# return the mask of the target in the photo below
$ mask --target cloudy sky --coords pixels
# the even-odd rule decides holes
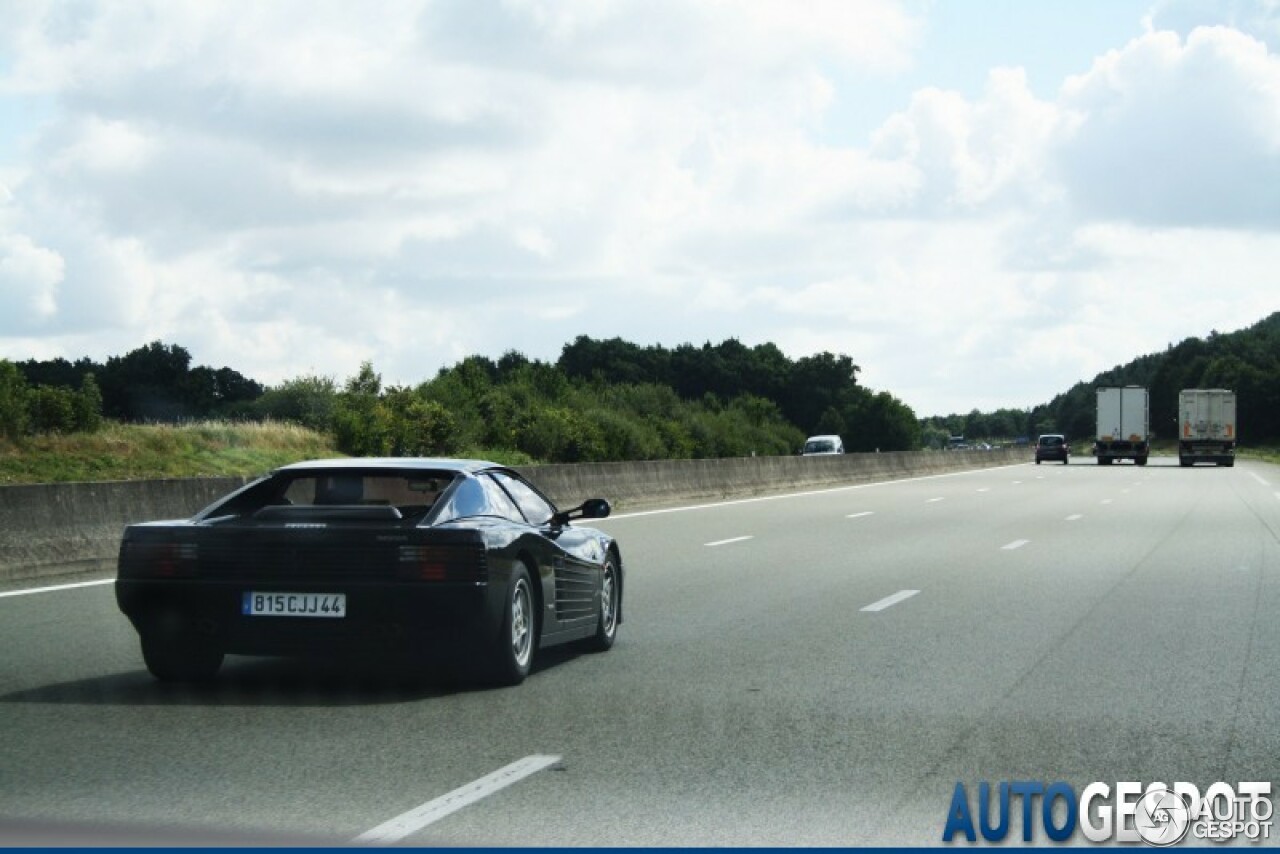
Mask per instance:
[[[735,337],[749,345],[772,340],[794,358],[824,350],[852,355],[866,385],[898,395],[921,415],[1041,403],[1081,379],[1182,338],[1244,327],[1280,308],[1280,8],[1275,0],[971,0],[389,0],[385,2],[118,2],[0,0],[0,358],[115,356],[157,339],[187,347],[198,365],[229,366],[268,384],[311,372],[345,379],[367,358],[388,382],[418,383],[470,353],[496,357],[511,349],[552,361],[577,334],[672,346]]]

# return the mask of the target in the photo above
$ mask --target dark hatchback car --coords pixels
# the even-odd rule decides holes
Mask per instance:
[[[1063,434],[1045,434],[1039,436],[1035,448],[1035,463],[1039,464],[1046,460],[1068,463],[1070,451],[1070,446]]]
[[[283,467],[229,495],[189,519],[129,525],[122,540],[116,589],[117,602],[139,633],[143,658],[152,675],[167,682],[212,679],[227,654],[404,657],[409,661],[444,658],[494,683],[513,684],[525,679],[538,648],[574,641],[599,651],[612,647],[622,617],[623,567],[617,543],[598,530],[571,525],[574,518],[606,518],[611,510],[604,499],[591,499],[571,511],[562,511],[514,470],[484,461],[392,458],[311,461]]]

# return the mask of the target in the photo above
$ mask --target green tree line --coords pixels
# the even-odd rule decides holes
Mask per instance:
[[[264,386],[227,367],[191,366],[192,355],[183,347],[155,341],[117,357],[110,357],[102,364],[84,357],[73,362],[61,358],[17,362],[16,366],[29,385],[50,388],[77,388],[92,374],[100,390],[102,415],[125,422],[172,421],[193,418],[206,418],[237,414],[242,404],[255,400],[265,392]]]
[[[94,432],[100,427],[102,420],[102,396],[93,373],[83,374],[76,388],[45,385],[30,385],[20,370],[11,362],[0,360],[0,437],[11,439],[38,433]]]
[[[795,454],[809,433],[840,433],[849,450],[906,450],[918,446],[919,429],[914,412],[887,392],[874,392],[857,385],[858,368],[848,356],[823,353],[792,361],[771,343],[749,348],[734,340],[700,346],[641,347],[619,339],[597,340],[584,336],[565,346],[556,363],[542,362],[511,351],[497,360],[474,355],[415,386],[385,386],[371,363],[341,384],[329,377],[302,376],[266,388],[229,369],[190,368],[190,353],[178,346],[156,342],[100,365],[85,360],[17,363],[17,381],[36,382],[40,388],[65,388],[103,373],[100,414],[123,421],[159,421],[206,417],[289,420],[334,436],[339,449],[354,455],[501,455],[512,461],[568,462]],[[28,418],[25,429],[46,429]]]
[[[1091,382],[1079,382],[1047,403],[1025,410],[1002,410],[927,418],[920,423],[925,443],[935,441],[940,433],[1001,437],[1032,436],[1047,432],[1061,432],[1078,441],[1094,436],[1097,387],[1139,385],[1150,389],[1150,426],[1155,439],[1177,437],[1178,397],[1180,390],[1196,388],[1226,388],[1237,392],[1237,427],[1242,443],[1273,443],[1280,440],[1280,311],[1247,328],[1226,334],[1211,332],[1206,338],[1192,337],[1168,346],[1163,352],[1145,355],[1096,375]]]

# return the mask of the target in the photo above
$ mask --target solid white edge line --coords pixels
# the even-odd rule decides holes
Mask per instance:
[[[689,511],[703,510],[752,503],[820,495],[913,482],[950,477],[1028,465],[1025,462],[993,467],[960,471],[837,487],[739,499],[642,511],[612,515],[605,519],[598,519],[590,521],[593,526],[615,520]]]
[[[715,547],[740,542],[753,539],[753,535],[748,535],[728,539],[705,543],[704,546],[709,547]]]
[[[11,597],[66,590],[110,584],[116,580],[113,578],[51,586],[18,590],[14,591],[0,592],[0,598]]]
[[[361,834],[351,841],[355,844],[392,844],[461,809],[560,761],[562,757],[551,755],[531,755],[510,764],[492,773],[427,802]]]
[[[1014,550],[1022,547],[1028,544],[1031,541],[1024,539],[1020,539],[1011,542],[1001,547],[1001,550]]]
[[[1269,487],[1271,483],[1264,479],[1255,472],[1250,471],[1249,474],[1263,486],[1265,487]]]
[[[897,593],[877,601],[860,609],[863,612],[879,612],[907,599],[919,593],[919,590],[902,590]]]

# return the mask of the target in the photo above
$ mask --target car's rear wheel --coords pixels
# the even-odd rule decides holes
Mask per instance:
[[[612,647],[616,638],[621,598],[621,587],[614,561],[610,558],[604,562],[599,616],[596,633],[588,641],[589,648],[598,651],[606,651]]]
[[[1144,466],[1147,464],[1148,458],[1144,456],[1144,457],[1135,458],[1135,462],[1137,465]]]
[[[168,682],[196,682],[209,681],[215,677],[224,659],[224,652],[206,639],[201,638],[182,626],[177,620],[164,620],[142,632],[140,638],[143,658],[149,672],[158,680]]]
[[[530,670],[537,641],[536,636],[537,624],[536,603],[528,570],[523,564],[518,564],[513,571],[508,587],[503,622],[491,658],[489,675],[495,684],[514,685],[521,683],[527,676]]]

